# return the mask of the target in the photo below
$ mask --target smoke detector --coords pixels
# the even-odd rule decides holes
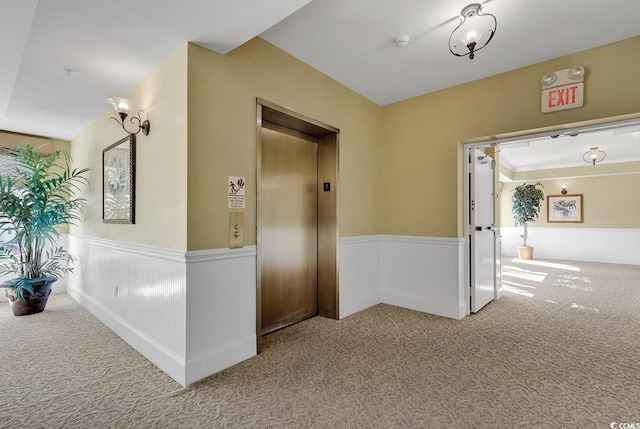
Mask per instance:
[[[400,35],[396,37],[395,36],[394,42],[396,46],[400,47],[404,47],[408,45],[410,40],[410,36],[408,35]]]

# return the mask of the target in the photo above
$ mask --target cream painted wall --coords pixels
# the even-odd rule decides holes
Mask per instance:
[[[27,143],[35,147],[41,147],[41,152],[50,152],[54,150],[64,150],[69,152],[70,148],[70,142],[67,141],[54,139],[23,134],[0,131],[0,147],[5,148],[12,148],[21,143]]]
[[[381,197],[379,203],[381,233],[388,234],[442,237],[462,237],[463,210],[463,168],[461,152],[462,142],[482,137],[550,127],[561,127],[566,124],[640,112],[640,85],[635,85],[640,74],[640,57],[628,53],[640,51],[640,36],[559,58],[382,107]],[[540,113],[540,77],[549,72],[571,67],[581,65],[586,68],[585,104],[582,108],[545,114]],[[469,62],[460,61],[460,67],[470,67]]]
[[[538,220],[529,224],[532,227],[570,228],[640,228],[640,197],[637,191],[640,187],[640,171],[634,174],[604,176],[576,177],[562,179],[540,180],[545,194],[545,200],[541,208],[540,216]],[[560,195],[562,185],[567,185],[568,195],[583,194],[584,223],[546,223],[547,213],[546,195]],[[500,195],[500,211],[501,227],[509,227],[514,226],[511,211],[512,190],[523,182],[504,183]]]
[[[340,129],[338,212],[340,236],[376,235],[379,231],[378,210],[381,111],[378,106],[262,39],[257,37],[224,56],[195,45],[189,45],[188,98],[189,117],[188,220],[188,250],[195,250],[227,247],[228,241],[227,179],[229,175],[245,176],[247,195],[245,214],[245,245],[255,244],[256,178],[256,97],[266,100]]]
[[[19,144],[24,143],[30,144],[31,146],[38,147],[41,152],[48,153],[57,150],[63,150],[70,153],[70,142],[62,140],[10,132],[0,131],[0,148],[13,148]],[[59,226],[58,231],[65,234],[69,229],[69,225]]]
[[[145,111],[143,118],[148,118],[152,125],[148,136],[137,134],[136,181],[136,224],[106,224],[102,222],[102,150],[127,135],[114,121],[108,119],[114,114],[105,100],[105,112],[71,141],[71,152],[76,166],[91,167],[91,184],[84,196],[90,201],[84,224],[71,228],[71,234],[176,249],[186,249],[187,174],[187,46],[186,44],[127,94],[117,94],[136,101]]]

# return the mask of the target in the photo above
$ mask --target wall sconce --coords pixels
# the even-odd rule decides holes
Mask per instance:
[[[566,185],[562,185],[561,195],[562,193],[562,195],[566,195],[568,191],[567,192]]]
[[[449,40],[449,48],[452,54],[456,56],[469,56],[469,60],[474,60],[475,52],[486,46],[494,36],[497,26],[497,21],[494,15],[482,13],[482,6],[477,3],[472,3],[461,10],[461,22],[452,33]]]
[[[110,117],[110,119],[114,120],[128,133],[132,135],[138,134],[141,130],[145,136],[149,134],[150,128],[150,124],[149,120],[142,121],[140,117],[143,111],[137,108],[133,102],[124,98],[118,97],[112,97],[107,99],[119,116],[120,120],[114,117]],[[125,121],[128,117],[129,121],[135,128],[137,125],[137,130],[133,131],[129,131],[125,126]],[[137,116],[132,114],[132,112],[137,112]]]
[[[590,163],[594,165],[604,160],[606,156],[606,153],[598,148],[599,147],[591,147],[589,151],[585,153],[584,152],[583,158],[585,162]]]

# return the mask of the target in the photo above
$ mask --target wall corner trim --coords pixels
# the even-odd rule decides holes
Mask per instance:
[[[464,238],[431,237],[396,235],[380,235],[380,242],[390,242],[403,243],[427,245],[437,245],[460,246],[464,246],[465,241]]]
[[[69,239],[84,242],[84,243],[120,251],[152,257],[180,263],[185,263],[185,251],[177,249],[170,249],[153,246],[134,243],[122,242],[100,238],[74,235],[68,235]]]
[[[344,237],[340,237],[339,242],[340,245],[363,244],[372,243],[379,244],[381,235],[368,235],[366,236],[358,236]]]
[[[257,252],[255,244],[254,245],[236,249],[212,249],[192,251],[187,251],[185,257],[187,264],[199,263],[203,263],[223,260],[240,258],[255,257]]]

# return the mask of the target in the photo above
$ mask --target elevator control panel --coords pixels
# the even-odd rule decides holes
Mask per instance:
[[[244,244],[244,212],[229,212],[229,248],[242,248]]]

